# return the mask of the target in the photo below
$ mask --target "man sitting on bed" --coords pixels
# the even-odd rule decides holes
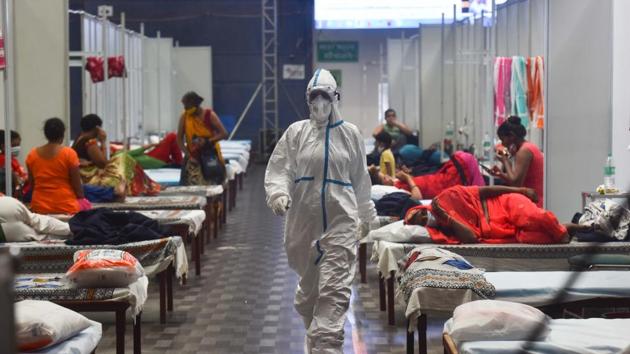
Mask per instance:
[[[379,184],[392,186],[409,191],[414,199],[431,199],[447,188],[458,185],[477,186],[483,186],[485,183],[481,175],[477,161],[474,156],[466,152],[458,151],[439,170],[434,173],[415,177],[405,172],[401,171],[397,172],[395,179],[374,169],[369,170],[373,186]]]
[[[534,189],[502,186],[472,187],[456,186],[445,190],[435,197],[429,206],[418,206],[409,210],[405,217],[405,223],[426,227],[434,243],[456,244],[461,243],[519,243],[542,244],[567,243],[576,231],[586,231],[588,227],[570,223],[561,225],[553,213],[536,206],[537,196]]]

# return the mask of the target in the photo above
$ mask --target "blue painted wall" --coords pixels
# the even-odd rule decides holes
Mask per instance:
[[[219,115],[239,116],[261,79],[261,0],[70,0],[70,7],[95,14],[99,5],[113,5],[115,15],[113,21],[117,23],[120,12],[125,12],[128,27],[139,32],[141,22],[145,24],[145,34],[154,38],[158,29],[163,37],[170,37],[179,42],[179,46],[213,46],[213,107]],[[312,52],[313,0],[278,0],[278,11],[279,31],[278,35],[279,73],[279,118],[283,129],[293,122],[307,116],[307,108],[304,101],[304,92],[311,74]],[[236,138],[257,140],[261,123],[261,102],[259,98],[254,104],[237,133]],[[306,80],[281,80],[281,70],[284,63],[306,64]],[[72,34],[78,32],[71,24],[71,46],[76,45],[78,38]],[[73,103],[81,101],[73,93]],[[78,115],[74,111],[73,123]]]

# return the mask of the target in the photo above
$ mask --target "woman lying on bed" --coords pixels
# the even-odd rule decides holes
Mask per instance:
[[[430,206],[418,206],[409,210],[405,217],[405,223],[426,227],[434,243],[447,243],[451,244],[464,243],[525,243],[542,244],[567,243],[575,232],[586,230],[584,226],[573,224],[560,224],[553,213],[536,206],[537,196],[533,189],[502,186],[476,187],[455,186],[447,189],[434,198]]]
[[[396,178],[392,178],[373,169],[369,170],[373,185],[388,185],[409,191],[414,199],[431,199],[447,188],[458,185],[470,185],[481,186],[485,185],[484,181],[480,173],[477,161],[473,155],[465,152],[457,151],[439,170],[434,173],[415,177],[401,171],[397,172]]]

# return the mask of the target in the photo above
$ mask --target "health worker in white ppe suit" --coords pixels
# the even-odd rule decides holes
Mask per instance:
[[[356,243],[360,228],[364,231],[377,215],[370,197],[371,182],[367,171],[365,149],[363,139],[357,127],[342,120],[338,108],[339,96],[335,80],[328,70],[318,69],[308,84],[306,95],[311,119],[296,122],[290,125],[275,147],[267,167],[265,177],[265,187],[268,205],[276,215],[286,215],[284,242],[289,265],[300,277],[295,299],[295,308],[302,317],[307,330],[306,351],[310,353],[342,353],[345,315],[349,305],[352,281],[355,275]]]

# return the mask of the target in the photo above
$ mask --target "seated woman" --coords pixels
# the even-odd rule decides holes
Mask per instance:
[[[28,175],[25,169],[21,165],[17,158],[20,152],[21,138],[20,134],[15,131],[11,130],[10,133],[11,146],[10,150],[11,158],[12,180],[13,188],[13,196],[21,198],[21,196],[29,191],[30,187],[27,185]],[[5,148],[4,144],[5,134],[5,130],[0,130],[0,163],[2,164],[0,168],[4,168],[5,154]],[[4,182],[0,188],[4,193]]]
[[[219,164],[225,165],[221,152],[219,142],[227,137],[227,132],[216,113],[211,109],[205,109],[200,106],[204,99],[194,92],[188,92],[182,98],[182,102],[185,111],[180,118],[177,135],[177,141],[181,150],[185,152],[185,157],[182,169],[182,174],[180,184],[185,185],[203,185],[222,184],[225,174],[222,176],[204,176],[200,162],[200,154],[203,149],[210,149],[214,148]]]
[[[65,124],[58,118],[49,118],[44,125],[44,133],[48,143],[39,147],[32,149],[26,159],[29,179],[29,183],[33,189],[31,208],[34,212],[44,214],[74,214],[80,211],[83,205],[85,210],[91,206],[84,199],[84,194],[79,171],[79,160],[75,151],[68,147],[63,146],[65,131]]]
[[[122,151],[116,153],[108,161],[106,151],[107,133],[101,128],[103,122],[97,114],[88,114],[82,118],[80,123],[82,131],[72,147],[76,152],[81,162],[80,172],[83,183],[97,186],[114,188],[114,194],[122,198],[126,195],[154,195],[159,193],[160,186],[145,175],[143,170],[128,152]]]
[[[537,196],[533,189],[501,186],[476,187],[456,186],[445,190],[432,200],[431,205],[414,207],[408,211],[405,217],[405,223],[427,227],[433,242],[450,244],[467,243],[524,243],[543,244],[566,243],[576,231],[583,231],[589,228],[575,224],[560,224],[553,213],[536,206]]]
[[[497,134],[503,146],[507,147],[507,153],[503,150],[498,150],[497,156],[503,165],[503,169],[499,168],[495,166],[491,172],[494,176],[502,179],[506,185],[517,187],[525,187],[534,189],[539,197],[537,204],[541,208],[543,204],[544,156],[537,146],[525,140],[527,132],[525,127],[521,123],[521,118],[516,116],[512,116],[498,127]],[[512,156],[514,161],[510,161],[510,156]]]
[[[450,161],[446,162],[439,170],[434,173],[426,175],[414,177],[407,173],[402,171],[397,172],[396,179],[388,176],[372,169],[369,170],[372,180],[372,184],[390,185],[402,189],[409,191],[414,199],[431,199],[447,188],[457,185],[472,185],[481,186],[485,185],[477,164],[475,157],[468,153],[459,151],[454,154]]]
[[[379,172],[391,177],[395,177],[396,167],[395,159],[393,154],[391,150],[392,140],[388,133],[383,131],[375,137],[376,141],[376,147],[380,153]]]
[[[140,164],[143,169],[154,169],[166,167],[166,166],[181,167],[183,159],[183,154],[177,143],[177,135],[173,132],[169,132],[158,144],[150,144],[137,149],[132,150],[128,153]]]
[[[29,211],[27,207],[15,198],[7,197],[0,197],[0,242],[38,241],[43,239],[47,236],[55,236],[61,238],[66,238],[71,235],[70,227],[67,223],[45,215],[36,214]],[[77,170],[78,168],[78,158],[77,160]],[[76,173],[78,177],[78,171]]]

